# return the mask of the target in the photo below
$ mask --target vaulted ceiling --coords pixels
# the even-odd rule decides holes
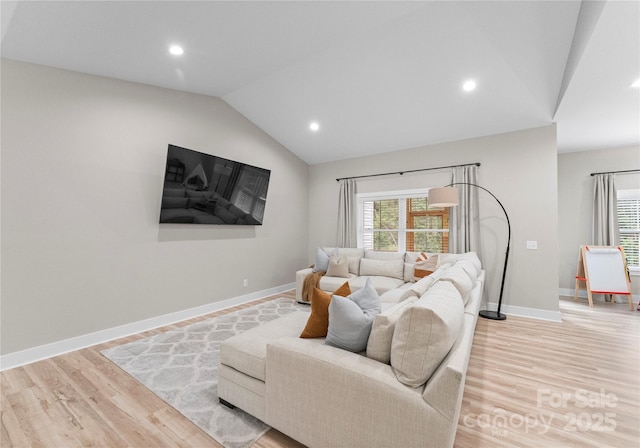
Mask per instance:
[[[636,1],[567,1],[41,1],[1,1],[2,34],[1,55],[5,58],[219,97],[309,164],[323,162],[546,125],[557,121],[559,152],[638,144],[640,140],[640,88],[630,87],[640,76],[640,3]],[[167,48],[176,43],[185,49],[181,56],[170,55]],[[469,92],[462,90],[463,81],[474,79],[477,89]],[[318,122],[318,131],[308,129],[312,121]]]

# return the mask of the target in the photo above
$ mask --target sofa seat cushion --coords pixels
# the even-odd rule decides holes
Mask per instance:
[[[220,349],[220,363],[261,381],[265,381],[266,347],[269,342],[282,337],[298,337],[304,328],[309,317],[309,313],[304,311],[297,311],[271,321],[234,336],[222,342]]]
[[[382,296],[386,292],[404,285],[404,281],[399,279],[395,278],[380,276],[362,276],[350,279],[349,282],[352,291],[355,291],[363,287],[367,279],[370,279],[373,286],[377,290],[378,295]]]
[[[391,351],[391,364],[399,381],[410,387],[419,387],[424,385],[449,352],[460,333],[464,319],[464,308],[459,292],[450,282],[439,281],[432,286],[429,291],[411,306],[403,311],[396,323],[393,335]]]
[[[364,282],[357,288],[353,288],[352,280],[359,278],[353,274],[349,274],[348,279],[341,277],[337,277],[329,276],[325,275],[321,277],[318,284],[318,288],[324,291],[331,293],[335,292],[339,288],[348,280],[352,291],[361,288]]]

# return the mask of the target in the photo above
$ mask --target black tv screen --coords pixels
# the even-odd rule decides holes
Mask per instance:
[[[270,170],[265,169],[169,144],[168,146],[159,223],[209,224],[226,225],[262,225],[270,176]]]

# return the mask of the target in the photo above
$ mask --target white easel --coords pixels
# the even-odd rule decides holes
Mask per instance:
[[[630,280],[623,248],[615,246],[581,246],[579,255],[574,298],[577,302],[579,289],[587,289],[588,295],[589,307],[593,307],[592,294],[626,295],[629,302],[630,309],[634,310],[633,305]]]

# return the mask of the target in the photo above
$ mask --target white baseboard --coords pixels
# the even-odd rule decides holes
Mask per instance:
[[[288,284],[217,302],[139,321],[108,329],[95,332],[0,356],[0,371],[6,370],[85,348],[95,345],[146,331],[185,320],[204,315],[248,302],[294,289],[295,283]]]
[[[555,322],[562,322],[560,311],[553,311],[524,307],[508,305],[503,304],[501,308],[501,313],[503,314],[524,317]],[[497,310],[498,304],[496,303],[489,302],[486,309],[494,311]]]
[[[565,288],[559,288],[559,295],[564,296],[570,297],[574,297],[575,289]],[[588,294],[586,290],[578,290],[578,297],[588,299]],[[637,303],[640,299],[640,295],[632,295],[632,301]],[[597,297],[601,297],[603,295],[598,293]],[[625,296],[623,296],[617,295],[618,299]],[[627,302],[627,299],[625,297],[624,302]]]

